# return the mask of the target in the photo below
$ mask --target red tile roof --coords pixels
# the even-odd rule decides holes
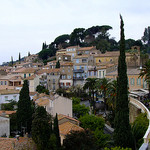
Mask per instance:
[[[85,130],[79,126],[76,125],[70,122],[66,122],[64,123],[60,125],[59,124],[59,128],[60,134],[67,135],[69,133],[71,132],[69,131],[76,131]]]
[[[71,120],[75,121],[79,123],[79,121],[73,118],[62,114],[58,114],[58,121],[64,118],[67,118]]]

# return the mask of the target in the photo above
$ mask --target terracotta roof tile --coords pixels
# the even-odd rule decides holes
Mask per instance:
[[[12,138],[0,138],[0,150],[14,150],[14,146],[17,142],[16,139]]]
[[[38,69],[32,68],[21,68],[13,72],[16,73],[36,73],[34,72]]]
[[[76,125],[70,122],[66,122],[64,123],[60,125],[59,124],[59,128],[60,134],[67,135],[70,131],[74,130],[72,131],[76,131],[85,130],[79,126]]]
[[[3,89],[5,90],[0,90],[0,94],[2,95],[7,94],[19,94],[21,92],[19,90],[11,89]]]
[[[58,121],[64,118],[69,118],[67,119],[73,120],[79,123],[79,121],[73,118],[62,114],[58,114]]]
[[[54,73],[52,72],[56,73],[54,72],[60,72],[60,69],[58,68],[54,68],[56,69],[42,69],[37,72],[37,74],[50,73]]]
[[[67,47],[66,49],[75,48],[81,48],[78,46],[69,46],[71,47]]]
[[[85,47],[78,49],[78,51],[87,50],[92,50],[97,48],[95,47],[91,46],[93,47]]]
[[[10,115],[14,113],[16,113],[16,111],[10,111],[0,110],[0,114],[1,116],[3,112],[4,113],[7,115]]]
[[[68,62],[64,63],[66,62],[61,62],[60,65],[63,66],[73,66],[73,63],[72,62]]]
[[[140,69],[136,69],[138,68],[134,69],[127,69],[127,75],[139,75],[140,71]],[[118,71],[117,70],[106,74],[106,76],[116,75],[117,77]]]

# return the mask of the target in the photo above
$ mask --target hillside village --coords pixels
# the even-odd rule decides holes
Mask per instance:
[[[72,105],[72,100],[65,97],[57,95],[56,91],[61,88],[66,90],[72,87],[80,86],[82,88],[85,83],[87,78],[105,78],[113,80],[117,79],[117,72],[119,51],[114,51],[110,52],[102,53],[94,47],[86,47],[72,46],[65,49],[61,49],[56,52],[56,60],[48,62],[45,66],[43,63],[34,63],[34,60],[37,59],[38,55],[32,55],[25,57],[24,61],[19,62],[12,66],[0,66],[0,105],[4,103],[8,103],[8,100],[14,100],[18,102],[19,98],[19,94],[23,84],[24,79],[29,81],[29,86],[30,98],[34,101],[36,105],[44,107],[48,113],[50,113],[53,117],[57,113],[58,115],[60,135],[61,137],[61,143],[63,142],[64,136],[72,130],[83,130],[79,125],[79,121],[73,118]],[[147,85],[144,79],[139,77],[141,63],[140,54],[140,46],[133,46],[130,53],[126,53],[127,73],[128,77],[129,91],[131,92],[135,91],[139,89],[147,89]],[[10,127],[9,123],[10,121],[8,117],[9,115],[9,111],[3,111],[2,109],[1,113],[0,136],[5,134],[8,138],[10,135]],[[39,94],[36,90],[38,85],[44,86],[50,92],[50,96],[43,93]],[[60,66],[59,68],[56,68],[56,64],[59,62]],[[3,120],[6,120],[3,125]],[[134,53],[131,53],[133,49]],[[15,113],[13,110],[11,113]]]

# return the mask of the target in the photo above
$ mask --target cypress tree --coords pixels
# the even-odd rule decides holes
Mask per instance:
[[[60,64],[59,59],[56,64],[56,68],[60,68]]]
[[[32,138],[37,145],[37,148],[40,150],[50,150],[51,140],[50,142],[51,131],[50,126],[51,118],[47,113],[44,107],[42,106],[38,106],[40,107],[37,107],[35,112],[33,116],[32,127]]]
[[[56,144],[58,149],[60,149],[61,145],[60,138],[59,130],[58,121],[57,112],[56,115],[54,119],[54,131],[53,131],[56,137]]]
[[[19,51],[19,65],[21,61],[21,55]]]
[[[124,147],[129,147],[134,149],[134,145],[133,138],[131,130],[131,127],[129,123],[129,108],[128,103],[129,105],[128,94],[128,89],[127,68],[126,63],[125,58],[126,60],[125,51],[125,42],[124,29],[124,25],[123,20],[121,15],[120,14],[121,23],[121,27],[120,25],[121,31],[120,36],[120,55],[118,61],[118,68],[117,87],[117,98],[116,102],[115,119],[115,124],[114,137],[114,141],[117,147],[118,146]]]
[[[13,68],[13,57],[11,55],[11,65]]]
[[[31,55],[29,51],[28,53],[28,57]]]
[[[29,88],[28,81],[26,80],[24,80],[24,83],[22,89],[21,89],[19,98],[17,112],[16,111],[17,116],[17,120],[18,128],[21,132],[23,128],[24,127],[28,133],[30,133],[31,129],[32,119],[33,110],[31,104],[29,93]]]

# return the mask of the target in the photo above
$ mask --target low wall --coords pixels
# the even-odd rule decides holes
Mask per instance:
[[[143,138],[144,139],[144,143],[143,144],[140,149],[142,148],[144,150],[142,147],[142,146],[146,144],[146,146],[149,142],[150,136],[150,112],[144,104],[137,100],[131,97],[128,99],[130,99],[130,103],[131,103],[138,108],[140,108],[142,112],[142,113],[146,113],[147,115],[148,120],[149,118],[149,125],[147,130]]]

